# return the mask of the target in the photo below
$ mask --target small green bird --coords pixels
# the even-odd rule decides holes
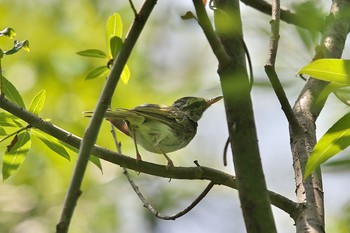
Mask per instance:
[[[183,148],[188,145],[190,141],[194,138],[197,128],[197,122],[202,116],[205,110],[213,104],[223,98],[221,96],[207,100],[203,98],[195,97],[184,97],[177,100],[170,106],[151,104],[146,104],[140,105],[132,109],[117,109],[114,111],[107,111],[104,117],[123,133],[133,138],[136,150],[137,161],[142,159],[138,149],[137,144],[139,144],[147,150],[151,152],[164,155],[168,162],[167,167],[173,167],[173,163],[166,153],[176,151]]]

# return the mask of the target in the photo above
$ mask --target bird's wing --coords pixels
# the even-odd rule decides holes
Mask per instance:
[[[163,123],[170,126],[172,128],[180,130],[192,130],[192,127],[185,127],[182,125],[192,124],[196,125],[196,123],[191,121],[184,113],[178,110],[171,106],[158,105],[152,104],[145,104],[147,105],[142,105],[138,106],[133,109],[129,111],[140,115],[144,117],[146,121],[149,120],[155,120]]]
[[[136,125],[141,124],[145,121],[145,117],[137,113],[127,109],[123,109],[119,108],[114,111],[109,111],[111,110],[106,111],[105,116],[106,119],[110,121],[117,120],[124,120]]]

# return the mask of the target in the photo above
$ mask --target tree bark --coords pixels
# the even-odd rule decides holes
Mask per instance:
[[[294,106],[293,111],[303,131],[298,131],[291,127],[290,128],[291,145],[293,160],[293,164],[295,175],[297,202],[306,204],[304,208],[295,219],[296,223],[296,232],[301,232],[316,233],[325,232],[324,213],[324,204],[322,183],[322,179],[320,169],[318,169],[304,181],[303,174],[307,160],[312,150],[316,143],[316,120],[323,108],[323,104],[316,105],[317,98],[322,90],[328,83],[310,77],[304,87]],[[341,0],[334,0],[331,9],[330,14],[327,19],[325,29],[323,33],[322,43],[314,59],[323,58],[340,58],[342,53],[347,35],[349,31],[349,1]]]
[[[271,233],[276,232],[276,229],[271,208],[270,200],[267,194],[267,189],[261,162],[259,151],[253,110],[250,92],[250,85],[245,63],[245,53],[243,41],[242,27],[239,4],[238,0],[216,0],[214,14],[216,32],[231,60],[230,64],[219,64],[218,72],[220,77],[224,98],[231,145],[239,195],[247,232],[252,233]]]

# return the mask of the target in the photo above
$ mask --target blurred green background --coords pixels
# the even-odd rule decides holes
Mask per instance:
[[[102,60],[79,57],[76,52],[86,49],[95,48],[107,51],[105,37],[105,24],[109,16],[115,12],[119,12],[123,19],[125,35],[134,17],[127,1],[67,0],[1,0],[0,5],[0,28],[11,27],[16,30],[18,40],[29,39],[31,53],[21,52],[3,59],[4,75],[19,89],[27,106],[36,93],[43,89],[47,90],[46,105],[40,116],[51,119],[53,123],[79,136],[83,135],[88,119],[84,119],[81,113],[86,110],[94,110],[104,79],[84,80],[86,73],[94,67],[104,65]],[[131,70],[131,78],[128,84],[119,83],[111,106],[129,108],[144,103],[155,103],[170,104],[179,97],[191,95],[210,98],[220,94],[220,83],[216,73],[217,63],[200,28],[194,20],[184,21],[179,17],[192,8],[191,1],[159,1],[137,44],[128,63]],[[141,233],[158,232],[234,232],[244,232],[244,225],[239,206],[237,192],[223,187],[216,187],[201,204],[186,216],[174,221],[158,221],[144,209],[123,175],[120,167],[102,161],[103,173],[93,165],[89,165],[83,185],[83,194],[79,200],[71,225],[71,232],[77,233],[98,232],[137,232]],[[58,221],[65,195],[75,163],[76,155],[72,153],[70,163],[49,150],[38,140],[34,140],[32,148],[24,163],[16,174],[5,182],[0,183],[0,232],[29,233],[53,232]],[[267,52],[269,25],[269,17],[243,6],[243,20],[245,27],[246,41],[251,50],[257,82],[253,95],[263,160],[269,187],[293,199],[294,187],[288,140],[288,127],[274,95],[266,81],[263,68]],[[177,166],[193,166],[193,161],[198,160],[200,164],[212,167],[232,173],[232,164],[225,168],[222,164],[222,151],[227,135],[224,110],[222,102],[210,108],[201,120],[196,138],[184,149],[170,155]],[[206,182],[168,180],[130,172],[145,195],[155,207],[166,214],[172,214],[186,207],[206,186]],[[279,72],[290,96],[295,99],[304,82],[293,76],[299,68],[309,62],[313,54],[312,48],[306,48],[293,26],[282,24],[281,41],[281,53],[288,52],[288,56],[281,56],[278,61]],[[341,213],[348,197],[343,195],[335,210],[331,210],[329,228],[343,233],[349,225],[347,218],[339,218],[336,213]],[[274,208],[280,232],[294,232],[293,223],[286,214]],[[99,135],[98,144],[114,150],[109,124],[105,121]],[[124,154],[135,156],[132,140],[118,133]],[[144,160],[165,164],[165,158],[140,149]],[[319,120],[327,126],[321,127],[321,133],[337,116],[328,116]],[[13,42],[5,38],[0,38],[0,48],[7,49]],[[137,9],[142,4],[142,0],[134,0]],[[1,143],[0,151],[5,151],[6,143]],[[330,182],[341,179],[330,175]],[[325,4],[325,11],[330,8]],[[276,173],[281,178],[276,180]],[[329,191],[335,188],[330,186]]]

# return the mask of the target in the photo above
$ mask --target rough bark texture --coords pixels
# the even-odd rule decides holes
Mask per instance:
[[[295,173],[296,190],[297,202],[306,204],[304,208],[295,219],[296,223],[296,232],[308,232],[316,233],[325,232],[324,226],[324,206],[322,181],[320,169],[316,170],[310,177],[303,181],[303,172],[308,158],[316,142],[316,120],[322,109],[324,104],[316,105],[317,98],[322,90],[327,84],[326,82],[314,79],[310,77],[304,87],[294,106],[293,110],[303,131],[297,131],[292,128],[290,129],[292,154],[293,156],[293,165]],[[320,49],[315,57],[320,58],[340,58],[344,47],[346,37],[349,31],[349,1],[339,0],[333,0],[331,11],[326,21],[326,26],[324,31]]]
[[[228,66],[219,63],[219,72],[224,97],[228,126],[232,148],[233,157],[240,200],[246,227],[248,233],[272,233],[276,231],[269,198],[267,194],[267,189],[259,153],[258,143],[250,92],[250,86],[245,64],[245,53],[243,45],[242,27],[240,16],[239,2],[236,0],[216,0],[215,5],[216,9],[214,14],[216,31],[225,49],[231,58],[231,62]]]

